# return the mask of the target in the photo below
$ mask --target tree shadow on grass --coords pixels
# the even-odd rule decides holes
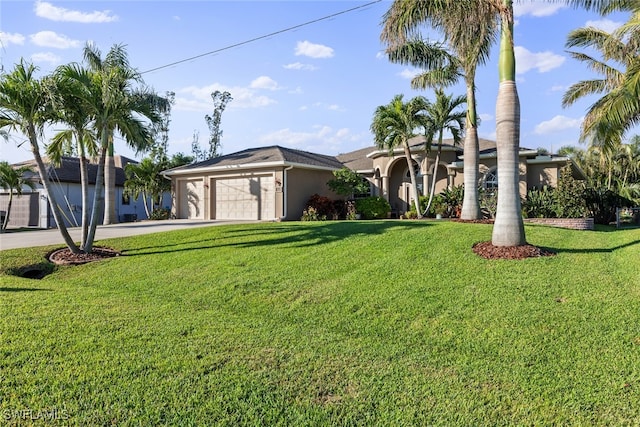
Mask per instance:
[[[611,253],[617,250],[629,247],[640,244],[640,240],[636,240],[623,244],[619,245],[609,248],[583,248],[579,249],[575,248],[561,248],[543,247],[556,253]]]
[[[35,288],[16,288],[4,287],[0,287],[0,292],[25,292],[46,291],[51,291],[51,289]]]
[[[246,248],[262,246],[276,247],[282,245],[302,248],[332,243],[351,237],[358,236],[381,234],[388,230],[401,228],[410,229],[422,228],[431,226],[427,222],[381,221],[335,221],[307,227],[295,223],[290,226],[282,225],[275,227],[235,228],[224,231],[224,235],[217,236],[211,244],[179,248],[174,246],[182,246],[190,244],[190,242],[182,242],[171,247],[163,246],[157,248],[166,248],[166,250],[147,251],[133,254],[127,252],[127,256],[158,254],[229,247]],[[241,242],[225,242],[223,240],[243,238]],[[128,252],[137,249],[127,249]]]

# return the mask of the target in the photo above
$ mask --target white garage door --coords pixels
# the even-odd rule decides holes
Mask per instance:
[[[273,176],[255,176],[253,177],[219,179],[216,180],[216,219],[270,220],[275,218],[275,188]]]
[[[202,179],[196,179],[192,180],[180,180],[180,212],[179,217],[189,219],[204,219],[204,188]]]

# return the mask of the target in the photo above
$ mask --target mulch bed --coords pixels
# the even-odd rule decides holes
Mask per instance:
[[[109,248],[99,247],[94,247],[90,253],[84,253],[76,254],[72,253],[70,249],[66,248],[60,249],[53,252],[48,256],[49,261],[58,265],[78,265],[110,258],[120,256],[120,252],[114,250]]]
[[[513,259],[517,260],[535,257],[550,256],[556,255],[555,253],[549,250],[528,244],[517,246],[509,246],[505,247],[501,246],[494,246],[490,241],[475,243],[472,248],[474,253],[486,259]]]

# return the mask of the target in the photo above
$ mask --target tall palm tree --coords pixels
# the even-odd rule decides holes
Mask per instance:
[[[35,187],[35,183],[31,180],[24,177],[27,172],[34,173],[33,169],[29,166],[24,166],[16,168],[12,167],[7,161],[0,161],[0,187],[9,191],[9,198],[6,213],[4,220],[0,225],[0,230],[5,231],[9,223],[14,193],[18,196],[22,196],[22,189],[26,186],[33,190]]]
[[[431,149],[431,143],[437,134],[437,150],[428,202],[425,213],[429,211],[435,192],[435,187],[437,180],[437,173],[442,150],[443,135],[445,131],[451,133],[454,145],[458,145],[461,141],[464,130],[465,120],[467,113],[459,110],[459,107],[466,102],[466,98],[463,96],[446,95],[441,88],[435,90],[436,100],[428,106],[426,110],[428,118],[428,123],[425,134],[426,138],[427,150]]]
[[[47,193],[49,202],[58,228],[68,248],[74,253],[80,253],[80,250],[69,234],[54,193],[50,187],[48,170],[40,154],[39,138],[43,133],[44,126],[54,120],[53,98],[55,91],[49,79],[37,79],[34,74],[38,69],[34,66],[21,61],[11,73],[0,75],[0,128],[6,128],[19,131],[28,137],[42,185]]]
[[[446,33],[457,35],[449,41],[452,46],[464,42],[465,37],[475,37],[464,30],[466,26],[460,22],[477,22],[475,29],[493,26],[496,19],[500,21],[499,87],[496,105],[496,139],[499,187],[498,202],[491,243],[496,246],[517,246],[525,244],[526,240],[520,204],[519,173],[520,107],[515,78],[516,72],[513,25],[514,23],[513,0],[479,0],[471,1],[447,0],[431,1],[409,0],[395,0],[386,18],[392,18],[388,25],[389,29],[396,34],[415,34],[422,24],[429,24],[436,28],[447,27],[450,31]],[[566,0],[567,4],[595,9],[605,8],[612,3],[638,3],[637,0]],[[399,13],[391,12],[396,7],[403,10]],[[455,25],[460,28],[456,32]]]
[[[480,212],[478,187],[479,177],[478,163],[479,157],[478,122],[475,89],[475,78],[477,66],[486,63],[490,52],[490,48],[496,38],[496,21],[491,19],[481,20],[480,11],[464,10],[459,13],[440,13],[437,9],[437,1],[425,5],[424,15],[409,12],[417,4],[410,2],[395,2],[385,16],[385,24],[380,38],[387,43],[389,57],[392,62],[407,63],[431,71],[417,76],[412,81],[412,88],[423,89],[427,87],[447,86],[456,82],[463,76],[465,82],[467,98],[467,112],[465,128],[464,159],[464,185],[465,189],[461,215],[461,219],[480,219]],[[436,44],[413,40],[406,41],[407,34],[402,31],[398,34],[398,29],[413,28],[413,24],[427,17],[431,17],[430,22],[442,32],[448,47],[456,54],[442,59],[444,49]]]
[[[61,106],[58,110],[59,116],[57,120],[69,126],[69,129],[63,130],[55,134],[47,148],[47,155],[54,163],[59,164],[64,154],[77,153],[80,161],[80,169],[82,202],[81,238],[80,247],[84,252],[92,250],[86,247],[90,221],[89,178],[88,170],[89,160],[88,156],[95,157],[98,151],[95,132],[93,130],[93,116],[91,112],[91,106],[86,103],[85,92],[91,89],[92,79],[90,71],[75,64],[69,64],[58,67],[54,75]]]
[[[84,57],[91,70],[101,75],[102,82],[108,84],[107,89],[103,91],[104,110],[101,115],[103,119],[109,115],[109,119],[100,121],[101,146],[106,152],[104,172],[104,178],[106,185],[104,213],[104,224],[118,223],[115,208],[115,181],[114,142],[114,131],[118,131],[124,137],[126,142],[139,153],[144,151],[151,147],[153,143],[149,130],[145,130],[144,134],[134,135],[117,117],[130,119],[133,112],[155,123],[162,120],[158,113],[170,107],[167,99],[159,96],[147,88],[137,88],[134,84],[142,84],[142,79],[139,73],[130,66],[126,51],[123,45],[116,44],[109,51],[103,59],[100,51],[95,45],[88,43],[84,49]]]
[[[640,48],[640,29],[631,30],[631,23],[635,20],[637,23],[639,11],[630,20],[623,28],[612,33],[592,27],[576,29],[568,35],[566,46],[570,48],[580,47],[599,52],[602,59],[598,59],[586,53],[569,51],[572,57],[586,64],[588,68],[602,75],[602,78],[581,81],[571,86],[564,95],[562,103],[563,107],[568,107],[583,97],[598,94],[604,95],[591,105],[582,124],[581,141],[591,139],[600,145],[604,154],[620,145],[625,131],[635,124],[640,123],[640,58],[637,53]]]
[[[391,152],[398,147],[402,147],[406,160],[410,176],[413,200],[419,217],[421,217],[421,212],[414,165],[411,155],[409,140],[418,135],[415,131],[420,130],[424,133],[428,124],[428,119],[426,112],[430,104],[426,98],[418,96],[411,99],[407,103],[403,102],[403,95],[396,95],[389,104],[377,107],[375,111],[371,127],[375,143],[379,149],[386,149]]]

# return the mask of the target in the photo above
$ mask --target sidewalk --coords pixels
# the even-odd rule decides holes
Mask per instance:
[[[111,238],[119,237],[123,237],[197,227],[212,226],[238,223],[242,223],[243,221],[193,220],[177,219],[173,220],[145,221],[99,226],[97,227],[95,241]],[[0,233],[0,250],[41,246],[58,245],[64,245],[64,241],[58,229],[50,229],[46,230]],[[81,231],[79,227],[69,228],[70,236],[78,243],[80,239]],[[243,222],[256,222],[254,221],[245,221]]]

